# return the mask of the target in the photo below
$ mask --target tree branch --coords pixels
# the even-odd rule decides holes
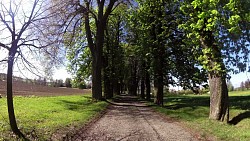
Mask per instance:
[[[5,49],[10,50],[10,47],[0,42],[0,47],[3,47]]]

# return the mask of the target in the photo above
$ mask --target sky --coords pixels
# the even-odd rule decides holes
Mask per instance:
[[[60,68],[55,68],[54,73],[54,75],[52,76],[54,80],[56,79],[60,79],[65,80],[67,78],[72,78],[71,74],[67,72],[66,67],[62,65]],[[18,67],[15,64],[13,72],[14,77],[15,76],[24,78],[26,77],[32,79],[37,78],[37,76],[33,75],[33,74],[26,70],[21,68],[20,70],[16,68]],[[0,64],[0,73],[6,73],[7,71],[6,64],[4,65],[5,64]],[[3,52],[1,49],[0,52],[0,61],[3,56],[6,56],[6,52]],[[39,64],[39,62],[35,63],[38,64]]]
[[[230,80],[232,83],[234,87],[240,87],[240,83],[243,81],[247,81],[245,80],[250,79],[250,73],[248,72],[243,72],[238,74],[232,75],[231,74],[231,79]]]

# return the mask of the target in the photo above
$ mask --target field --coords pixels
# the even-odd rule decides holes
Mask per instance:
[[[68,88],[62,87],[56,88],[58,87],[51,87],[39,85],[36,85],[23,82],[15,82],[14,80],[13,85],[13,92],[14,96],[20,95],[25,96],[33,95],[40,96],[56,96],[67,95],[71,95],[82,94],[91,93],[91,90],[85,89],[82,90],[78,89]],[[0,81],[0,95],[1,93],[4,97],[6,94],[6,81]]]
[[[104,109],[108,104],[105,102],[96,102],[92,101],[90,95],[77,95],[73,96],[39,97],[35,96],[29,97],[18,96],[14,97],[14,102],[16,114],[18,125],[21,130],[29,139],[34,140],[38,139],[41,140],[48,140],[52,137],[58,139],[57,135],[61,137],[66,134],[70,131],[79,129],[87,122],[95,116]],[[6,98],[2,98],[0,101],[0,140],[14,140],[15,136],[10,132],[10,128],[8,123],[8,119],[6,103]]]
[[[174,119],[183,123],[187,126],[194,130],[194,132],[200,132],[202,137],[201,138],[209,139],[209,137],[215,140],[219,140],[236,141],[238,140],[243,141],[248,141],[250,138],[250,91],[238,91],[236,92],[232,92],[228,95],[230,95],[230,124],[221,123],[208,119],[209,111],[209,95],[170,95],[165,97],[164,107],[153,106],[153,108],[162,113]]]
[[[96,102],[92,101],[90,94],[92,90],[84,90],[69,88],[61,88],[51,87],[39,85],[35,85],[22,82],[13,82],[14,104],[17,122],[19,127],[23,133],[27,135],[29,139],[33,140],[37,139],[42,140],[49,140],[52,136],[57,139],[57,136],[61,136],[66,134],[72,130],[75,130],[81,127],[87,122],[103,110],[108,104],[104,102]],[[10,132],[7,110],[6,97],[6,81],[0,81],[0,93],[3,98],[0,98],[0,140],[14,140],[15,136]]]

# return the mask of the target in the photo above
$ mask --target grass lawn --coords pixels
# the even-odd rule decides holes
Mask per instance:
[[[94,116],[98,114],[101,111],[105,109],[108,104],[105,102],[92,102],[90,95],[79,96],[68,96],[46,97],[14,97],[14,104],[17,122],[18,122],[18,126],[24,134],[29,134],[35,136],[41,140],[48,140],[55,131],[59,129],[71,126],[78,128],[88,121]],[[2,98],[0,101],[0,140],[6,140],[13,139],[8,122],[7,108],[6,103],[6,98]]]
[[[230,97],[230,118],[232,125],[230,125],[211,120],[208,119],[209,111],[209,95],[183,95],[175,96],[177,95],[166,96],[165,99],[164,107],[153,106],[156,110],[167,115],[168,116],[181,121],[186,125],[191,128],[195,131],[199,131],[204,138],[210,135],[217,137],[217,140],[236,141],[238,140],[243,141],[250,141],[250,91],[239,91],[237,92],[233,92],[229,93]]]

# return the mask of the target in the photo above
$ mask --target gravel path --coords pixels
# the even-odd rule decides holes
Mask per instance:
[[[194,141],[198,140],[187,130],[180,126],[174,121],[168,120],[155,112],[151,110],[151,108],[146,106],[141,102],[137,101],[135,97],[127,96],[121,96],[111,105],[107,111],[108,112],[101,117],[98,121],[94,123],[87,129],[81,132],[80,131],[75,135],[70,140],[83,141]]]

